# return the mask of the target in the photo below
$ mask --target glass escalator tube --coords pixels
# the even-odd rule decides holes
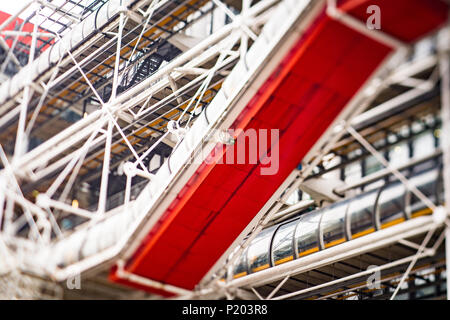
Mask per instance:
[[[348,237],[346,233],[346,216],[347,210],[349,206],[349,201],[343,201],[334,204],[324,209],[323,212],[320,224],[320,228],[319,235],[324,249],[337,245],[344,242],[348,240]]]
[[[405,196],[406,190],[405,186],[401,183],[395,182],[397,183],[390,183],[385,185],[381,188],[378,196],[377,203],[375,211],[376,227],[377,230],[383,229],[397,224],[403,222],[408,218],[405,211]]]
[[[316,252],[320,250],[319,231],[319,226],[322,210],[317,210],[310,213],[301,216],[296,227],[294,235],[295,241],[295,256],[300,257]]]
[[[441,175],[439,169],[433,169],[414,176],[409,179],[410,183],[416,187],[420,191],[430,200],[437,205],[440,204],[442,198],[440,189],[442,189],[441,183],[439,183]],[[415,218],[424,215],[428,215],[432,213],[431,209],[426,206],[418,197],[408,190],[405,194],[405,206],[407,214],[410,218]]]
[[[253,241],[234,267],[233,273],[235,278],[262,270],[333,246],[352,239],[398,224],[405,220],[427,214],[431,214],[431,210],[427,207],[400,182],[396,181],[382,187],[357,196],[352,199],[341,201],[326,208],[304,214],[300,218],[264,229]],[[414,175],[408,180],[435,204],[442,204],[443,192],[441,170],[435,168]]]
[[[272,265],[277,265],[293,260],[295,257],[295,252],[294,245],[295,247],[294,238],[294,234],[298,219],[287,223],[281,224],[277,229],[273,238],[271,251],[271,255]]]
[[[244,250],[244,251],[238,259],[233,267],[233,278],[238,278],[244,276],[248,274],[248,265],[247,258],[248,248]]]
[[[378,190],[373,190],[369,192],[358,196],[350,201],[349,207],[347,213],[347,217],[349,225],[349,231],[352,239],[374,232],[376,227],[375,222],[375,217],[374,212]]]
[[[253,273],[258,271],[263,270],[271,266],[270,261],[270,246],[274,232],[278,226],[276,225],[269,228],[262,230],[253,240],[249,246],[247,255],[248,263],[248,269],[249,273]]]

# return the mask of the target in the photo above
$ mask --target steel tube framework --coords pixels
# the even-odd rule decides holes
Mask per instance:
[[[289,299],[368,276],[375,270],[367,270],[292,292],[281,293],[293,275],[301,274],[395,244],[401,244],[415,250],[414,254],[379,266],[377,272],[409,264],[391,298],[395,297],[418,261],[436,255],[445,236],[447,265],[450,264],[450,236],[448,215],[450,211],[450,98],[449,59],[448,26],[428,37],[441,37],[438,53],[417,61],[406,62],[414,47],[385,32],[369,30],[361,20],[337,6],[336,1],[284,0],[243,0],[240,13],[224,0],[100,0],[78,13],[68,8],[68,2],[61,5],[45,1],[31,1],[0,25],[0,37],[13,37],[11,48],[6,44],[7,63],[13,57],[19,71],[0,84],[0,275],[25,272],[57,283],[78,275],[112,268],[119,279],[186,298],[224,297],[233,298],[239,293],[266,299]],[[305,156],[300,166],[292,172],[192,291],[128,272],[126,262],[131,258],[195,173],[220,140],[216,133],[226,131],[240,115],[297,41],[321,14],[349,29],[394,50],[364,83]],[[393,176],[434,213],[430,216],[419,217],[304,257],[235,279],[231,271],[236,262],[262,230],[290,218],[305,209],[320,204],[312,198],[287,208],[288,198],[310,179],[333,149],[344,137],[357,143],[386,168],[334,189],[337,196],[346,197],[356,189]],[[398,110],[405,104],[428,95],[435,90],[440,82],[443,144],[434,153],[399,166],[391,166],[388,160],[360,130],[369,121]],[[443,155],[445,209],[438,206],[410,182],[405,172],[414,166]],[[33,15],[48,22],[57,13],[69,22],[59,31],[50,30],[36,22],[32,31],[9,30],[8,26],[33,4],[38,8]],[[189,28],[200,22],[212,12],[219,12],[228,19],[194,44],[182,40]],[[376,106],[375,99],[387,88],[395,86],[409,88]],[[28,46],[27,63],[23,64],[16,57],[16,43]],[[256,288],[274,283],[272,292],[264,296]],[[109,201],[115,193],[123,201],[113,208]],[[435,236],[447,223],[447,229],[433,242]],[[46,50],[42,38],[46,38],[51,44]],[[421,236],[421,244],[409,240]],[[43,7],[53,12],[45,17]]]

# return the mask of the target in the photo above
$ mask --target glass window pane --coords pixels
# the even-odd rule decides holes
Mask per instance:
[[[403,221],[405,216],[404,213],[404,209],[405,189],[402,183],[396,183],[395,184],[385,187],[381,193],[378,202],[377,210],[379,210],[379,214],[380,224],[381,228],[385,228],[394,225]]]
[[[376,181],[364,186],[364,191],[371,191],[376,189],[378,190],[386,183],[382,180],[378,180]]]
[[[441,126],[439,126],[434,130],[433,134],[435,138],[436,140],[437,138],[437,144],[440,148],[442,140],[442,130]]]
[[[407,143],[402,143],[394,146],[390,148],[389,154],[390,164],[395,167],[398,166],[405,164],[409,161],[409,149]]]
[[[382,169],[383,169],[383,165],[373,156],[369,156],[364,160],[365,162],[365,175],[369,175]]]
[[[358,237],[374,231],[373,218],[373,212],[377,194],[376,190],[365,194],[356,198],[350,202],[349,212],[350,226],[351,230],[352,238],[356,238]]]
[[[323,239],[325,248],[344,242],[346,240],[345,235],[345,222],[344,224],[346,209],[349,203],[345,201],[329,207],[330,208],[325,209],[321,222],[321,226],[323,235]]]
[[[264,269],[269,267],[269,250],[271,238],[276,226],[269,228],[265,229],[260,232],[251,243],[248,250],[248,260],[250,272],[256,272]]]
[[[436,185],[439,178],[438,174],[438,170],[431,170],[411,178],[410,182],[415,186],[426,196],[432,201],[436,204],[436,192],[437,190]],[[413,218],[426,214],[430,214],[431,210],[416,196],[410,192],[408,192],[407,200],[410,205],[408,207],[409,212]]]
[[[289,205],[293,205],[299,202],[300,200],[299,193],[297,189],[296,191],[292,192],[292,193],[288,198],[286,202]]]
[[[425,130],[425,124],[423,122],[419,121],[414,121],[411,126],[412,133],[414,133],[414,134],[422,131]]]
[[[414,138],[413,143],[413,157],[414,159],[421,158],[430,154],[434,152],[435,148],[435,140],[432,132],[431,131],[427,131],[427,132],[421,134]]]
[[[434,286],[429,286],[427,287],[421,288],[418,290],[416,292],[415,298],[417,299],[421,298],[435,295],[435,291],[436,287]]]
[[[234,278],[238,278],[247,274],[248,272],[247,267],[247,252],[248,248],[247,248],[238,260],[233,269],[233,276]]]
[[[303,256],[314,252],[319,250],[318,235],[318,227],[322,210],[319,210],[314,212],[304,215],[300,218],[299,223],[296,229],[295,237],[299,256]]]
[[[350,183],[356,181],[357,181],[362,177],[362,173],[361,166],[360,162],[355,162],[346,166],[344,170],[345,170],[345,181],[346,183]]]
[[[293,238],[295,227],[298,223],[298,219],[289,223],[282,225],[277,231],[274,237],[272,248],[273,260],[275,265],[276,265],[292,260],[294,256]]]

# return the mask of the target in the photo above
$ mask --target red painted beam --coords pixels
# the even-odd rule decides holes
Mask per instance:
[[[279,147],[279,169],[275,175],[261,175],[261,168],[268,167],[260,162],[256,164],[202,164],[143,242],[125,267],[127,271],[161,282],[188,289],[193,289],[264,205],[281,184],[296,167],[346,105],[393,49],[329,18],[324,11],[297,42],[279,66],[247,106],[232,126],[233,129],[279,129],[279,139],[271,142],[272,148],[268,156]],[[368,5],[375,4],[381,7],[383,30],[405,42],[413,41],[436,28],[446,20],[447,7],[440,1],[421,0],[371,1],[349,0],[338,2],[342,8],[361,20],[367,19],[365,9]],[[137,287],[132,283],[118,278],[113,269],[109,279]],[[228,146],[224,156],[233,150],[237,146]],[[158,294],[167,294],[158,290]]]
[[[7,31],[14,31],[16,27],[19,27],[23,23],[23,19],[17,18],[11,22],[4,30]],[[32,36],[31,34],[26,36],[18,36],[18,42],[26,45],[31,46]],[[7,36],[1,35],[5,40],[6,44],[11,48],[15,38],[15,36]],[[32,23],[25,23],[21,31],[26,32],[33,32],[34,26]],[[43,46],[41,52],[42,52],[51,46],[54,42],[53,38],[41,37],[41,39],[46,40],[52,40]],[[7,13],[0,11],[0,24],[7,20],[11,15]],[[38,39],[36,43],[37,48],[44,44],[44,42]],[[46,31],[38,27],[38,32],[42,32],[44,33],[48,31]],[[27,54],[29,54],[28,50],[20,49]]]

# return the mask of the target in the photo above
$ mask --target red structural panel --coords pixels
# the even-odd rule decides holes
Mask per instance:
[[[268,156],[275,155],[277,143],[279,148],[278,172],[273,175],[262,175],[260,170],[271,166],[260,162],[254,164],[202,164],[159,221],[150,232],[134,255],[127,263],[126,270],[141,276],[191,290],[199,282],[250,222],[282,183],[297,166],[350,100],[388,55],[392,49],[330,18],[323,12],[297,42],[275,71],[239,116],[233,125],[232,129],[279,129],[279,140],[271,139]],[[424,0],[348,1],[340,1],[340,6],[361,20],[368,18],[365,9],[368,5],[377,4],[381,7],[383,29],[403,41],[408,42],[416,39],[431,31],[446,20],[447,9],[440,1]],[[109,275],[112,280],[140,288],[133,283],[118,278],[114,271]],[[235,150],[236,146],[228,146],[224,156]],[[151,292],[167,295],[164,291],[147,288]]]
[[[21,29],[20,27],[24,21],[19,18],[15,18],[9,25],[5,27],[4,31],[14,31],[14,30],[26,32],[30,32],[30,35],[22,36],[18,36],[18,45],[15,47],[23,51],[27,54],[29,54],[29,50],[20,46],[20,42],[21,43],[31,47],[32,36],[31,32],[33,32],[35,26],[31,23],[25,23]],[[41,52],[50,47],[55,41],[51,38],[45,37],[40,37],[36,42],[36,47],[39,48],[42,46]],[[0,35],[5,38],[6,44],[11,48],[14,42],[15,36],[8,36]],[[7,20],[11,15],[7,13],[0,11],[0,24]],[[44,33],[49,32],[43,29],[38,28],[38,32],[42,32]]]

